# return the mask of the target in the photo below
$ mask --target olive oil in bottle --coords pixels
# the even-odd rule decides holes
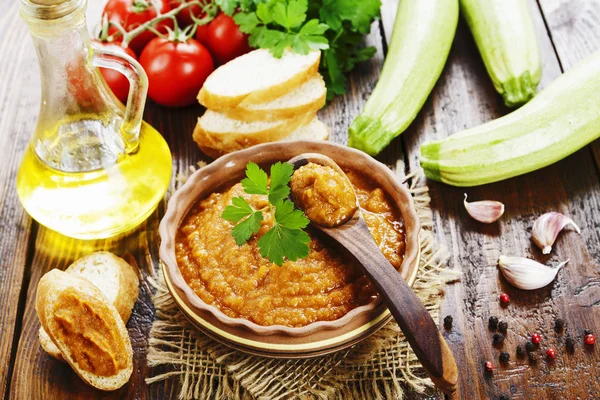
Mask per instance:
[[[42,100],[36,130],[25,154],[17,176],[17,192],[24,207],[30,215],[42,225],[68,236],[83,239],[107,238],[132,229],[148,217],[162,199],[171,179],[172,161],[169,149],[162,136],[148,124],[141,122],[147,91],[147,77],[141,66],[128,56],[105,49],[93,48],[90,41],[84,16],[86,0],[20,0],[20,13],[29,28],[38,56],[42,86]],[[130,92],[126,106],[122,105],[108,88],[97,67],[117,69],[129,78]]]
[[[23,206],[32,217],[41,224],[68,236],[83,239],[91,239],[109,237],[130,230],[145,220],[161,200],[169,184],[171,177],[171,156],[168,146],[160,134],[149,125],[144,123],[141,130],[139,150],[135,153],[124,157],[109,167],[85,172],[65,172],[51,168],[39,159],[31,145],[25,153],[17,178],[17,191]]]

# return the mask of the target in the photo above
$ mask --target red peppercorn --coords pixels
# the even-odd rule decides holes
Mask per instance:
[[[531,336],[531,340],[534,344],[538,344],[540,343],[542,338],[540,334],[537,333],[533,333]]]
[[[585,344],[590,345],[594,345],[595,343],[595,336],[592,334],[587,334],[585,337],[584,342],[585,340]]]
[[[510,302],[510,298],[508,294],[504,293],[503,292],[500,296],[500,302],[504,304],[508,304]]]
[[[548,359],[553,360],[555,358],[556,354],[555,350],[551,348],[550,348],[546,350],[546,355]]]
[[[491,361],[487,361],[486,363],[485,361],[485,369],[488,371],[493,371],[494,367],[493,363]]]

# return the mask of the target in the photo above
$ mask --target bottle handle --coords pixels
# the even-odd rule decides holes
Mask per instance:
[[[117,71],[125,75],[130,84],[130,88],[126,104],[124,119],[121,128],[121,132],[127,153],[132,153],[137,150],[139,143],[139,135],[141,127],[148,88],[148,78],[143,68],[137,61],[127,54],[92,45],[93,51],[91,58],[91,64],[95,67],[109,68]]]

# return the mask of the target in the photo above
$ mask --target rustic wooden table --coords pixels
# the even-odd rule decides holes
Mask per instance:
[[[454,328],[444,333],[456,357],[460,373],[460,389],[455,397],[469,399],[497,398],[502,393],[521,399],[600,399],[600,350],[583,347],[582,330],[591,327],[600,336],[600,179],[600,143],[596,142],[553,166],[508,181],[465,190],[429,182],[437,240],[451,251],[450,267],[464,273],[461,282],[448,287],[441,314],[454,316]],[[178,393],[176,380],[150,385],[145,385],[147,339],[154,313],[147,284],[143,284],[140,297],[128,326],[135,352],[135,369],[130,383],[114,393],[100,393],[83,384],[68,366],[52,359],[39,349],[37,334],[39,324],[33,303],[38,279],[51,268],[64,268],[73,260],[96,249],[108,249],[118,254],[131,253],[145,274],[158,265],[156,228],[164,209],[164,203],[141,228],[123,240],[84,242],[65,238],[33,222],[20,205],[15,188],[15,175],[35,125],[41,95],[36,57],[24,23],[19,19],[17,0],[0,0],[0,229],[0,394],[1,398],[38,399],[77,398],[174,398]],[[494,90],[466,26],[461,21],[446,68],[429,99],[413,125],[378,158],[401,173],[418,169],[419,144],[426,140],[445,137],[457,131],[483,123],[508,112]],[[541,88],[589,54],[600,49],[600,0],[529,0],[544,62]],[[384,2],[381,23],[375,23],[366,41],[379,49],[376,57],[352,74],[347,95],[334,101],[321,115],[332,129],[331,140],[345,143],[347,126],[362,108],[376,82],[382,64],[395,13],[395,1]],[[200,106],[171,110],[148,103],[144,118],[162,132],[171,147],[175,172],[180,172],[204,158],[190,137]],[[548,263],[569,258],[570,262],[550,286],[533,292],[517,291],[500,277],[495,264],[500,254],[529,256]],[[530,228],[537,216],[552,209],[572,216],[582,229],[582,234],[562,233],[551,256],[542,256],[530,241]],[[507,212],[500,222],[486,227],[469,219],[462,205],[464,191],[473,199],[495,199],[505,203]],[[485,359],[497,362],[499,351],[492,346],[486,319],[493,314],[508,322],[509,332],[503,347],[513,355],[508,365],[497,368],[492,377],[486,377],[482,369]],[[533,363],[516,359],[514,351],[534,330],[543,334],[543,348],[551,346],[558,350],[555,362],[548,362],[542,357]],[[578,340],[574,355],[565,352],[564,337],[551,329],[557,316],[566,320],[568,331]],[[90,24],[98,21],[103,1],[90,1]],[[498,295],[506,291],[513,300],[505,310],[499,306]]]

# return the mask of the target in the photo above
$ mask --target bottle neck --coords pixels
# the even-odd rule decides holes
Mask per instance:
[[[89,61],[92,53],[91,43],[85,19],[86,0],[68,0],[57,5],[49,6],[32,3],[32,0],[21,0],[21,14],[28,26],[38,58],[40,69],[42,88],[42,115],[45,108],[51,110],[54,115],[60,114],[89,113],[103,112],[106,107],[101,90],[96,83],[96,70]]]
[[[119,131],[122,121],[122,110],[116,105],[97,69],[91,65],[92,48],[85,19],[86,0],[68,0],[60,4],[48,5],[35,4],[31,1],[46,1],[55,2],[59,0],[21,0],[21,16],[28,25],[37,54],[40,70],[42,90],[42,99],[36,132],[32,144],[38,157],[46,164],[53,168],[67,172],[78,172],[98,169],[114,163],[123,150],[123,144]]]

